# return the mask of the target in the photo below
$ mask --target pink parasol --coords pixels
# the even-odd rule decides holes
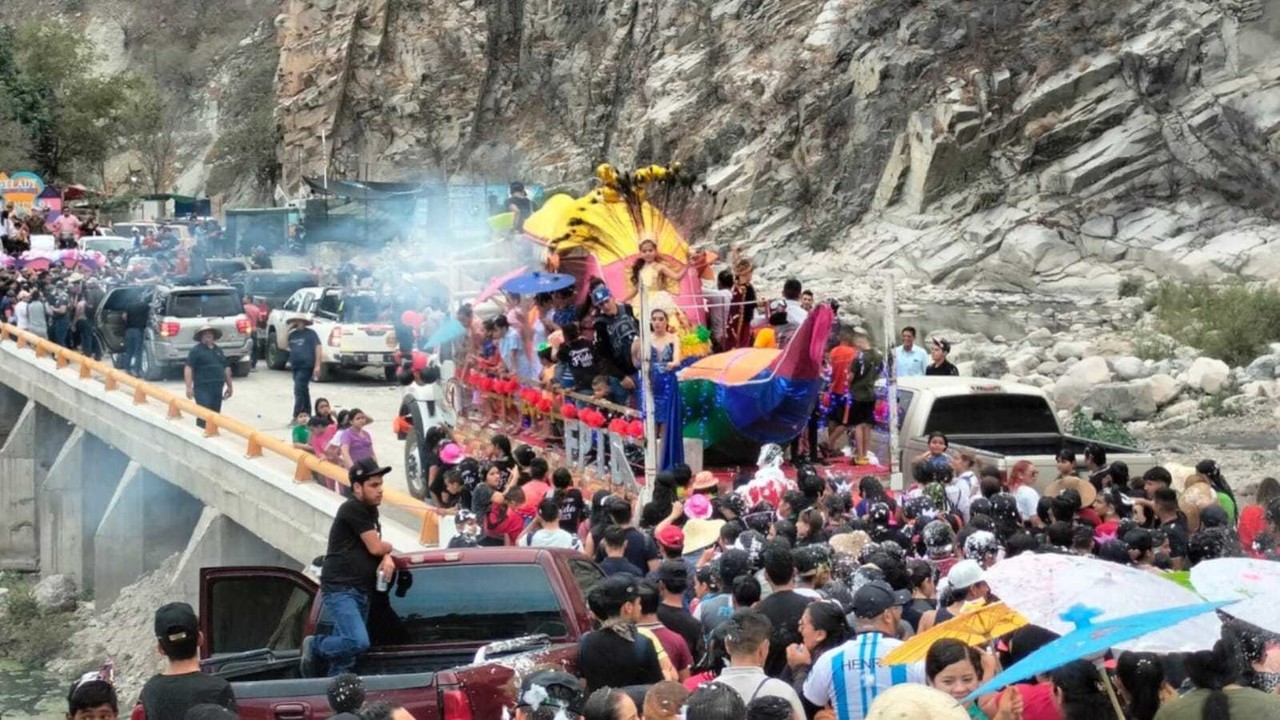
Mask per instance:
[[[526,273],[526,266],[520,266],[520,267],[498,276],[491,280],[479,294],[473,300],[474,303],[480,303],[494,296],[501,291],[501,286],[508,281]]]

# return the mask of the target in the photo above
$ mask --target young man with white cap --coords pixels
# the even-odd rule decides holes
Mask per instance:
[[[910,592],[895,590],[885,582],[877,580],[862,585],[855,594],[853,613],[856,619],[856,637],[823,654],[808,675],[803,688],[805,700],[818,707],[830,705],[835,709],[837,720],[863,720],[877,696],[892,686],[908,683],[926,683],[923,663],[889,666],[880,666],[879,661],[903,643],[895,637],[904,605],[911,601]],[[802,646],[794,646],[788,652],[808,655]]]

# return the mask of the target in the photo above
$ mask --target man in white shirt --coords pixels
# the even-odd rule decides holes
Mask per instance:
[[[538,516],[529,526],[530,533],[525,535],[523,544],[532,547],[555,548],[564,548],[571,549],[581,552],[582,548],[581,540],[575,535],[559,527],[560,513],[560,507],[554,499],[548,497],[538,504]]]
[[[766,675],[763,668],[769,650],[772,624],[768,617],[756,610],[744,609],[735,613],[727,622],[731,627],[724,638],[731,664],[714,681],[732,687],[747,705],[758,697],[774,696],[785,699],[792,706],[792,720],[805,720],[806,716],[798,696],[790,684]]]
[[[873,581],[860,587],[853,598],[857,634],[854,638],[823,654],[812,668],[803,686],[804,696],[811,704],[821,707],[829,705],[835,708],[837,720],[863,720],[877,696],[892,686],[907,683],[927,683],[922,662],[884,667],[878,661],[903,643],[895,637],[902,614],[902,607],[910,601],[910,593],[904,590],[895,590],[884,581]],[[789,658],[806,653],[794,646],[789,652]]]
[[[930,356],[924,349],[915,344],[916,330],[912,325],[903,328],[901,335],[902,344],[894,349],[894,369],[897,377],[904,377],[923,376],[930,361]]]
[[[729,270],[723,270],[717,275],[716,288],[705,290],[704,295],[707,311],[708,326],[716,349],[720,351],[726,349],[725,337],[728,315],[732,298],[732,290],[734,282],[733,272]]]

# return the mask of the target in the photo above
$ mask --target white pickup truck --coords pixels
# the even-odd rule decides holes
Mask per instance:
[[[1040,469],[1038,485],[1047,485],[1057,477],[1055,454],[1062,449],[1069,449],[1076,454],[1078,470],[1083,469],[1083,450],[1088,443],[1098,445],[1106,451],[1108,463],[1118,460],[1127,463],[1132,478],[1157,464],[1153,455],[1137,449],[1093,441],[1065,434],[1052,404],[1043,390],[1029,385],[973,377],[934,376],[899,378],[898,383],[898,408],[900,457],[895,459],[909,485],[914,467],[914,459],[928,450],[927,435],[936,431],[946,434],[952,454],[964,449],[972,450],[980,463],[1006,472],[1019,460],[1029,460]],[[882,380],[877,389],[877,405],[870,446],[879,459],[889,456],[889,431],[887,412],[887,390]]]
[[[291,318],[308,318],[321,341],[323,362],[319,373],[321,381],[328,381],[337,367],[356,369],[366,367],[380,367],[388,381],[394,380],[396,371],[394,356],[397,346],[394,328],[390,322],[379,322],[381,303],[373,293],[347,293],[340,287],[307,287],[298,290],[280,307],[269,312],[267,327],[266,360],[271,369],[282,370],[286,368],[288,357],[288,323]]]

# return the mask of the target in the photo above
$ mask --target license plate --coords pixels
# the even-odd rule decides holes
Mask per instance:
[[[355,361],[363,363],[364,362],[368,362],[368,354],[364,353],[356,353],[354,356]]]

